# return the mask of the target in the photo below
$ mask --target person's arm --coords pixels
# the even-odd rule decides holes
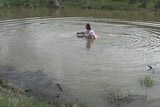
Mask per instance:
[[[85,34],[85,32],[77,32],[77,34]]]

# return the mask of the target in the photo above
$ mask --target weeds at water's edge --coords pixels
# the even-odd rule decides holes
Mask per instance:
[[[37,99],[30,97],[24,96],[26,95],[18,97],[17,97],[15,93],[12,92],[14,91],[7,90],[1,87],[0,88],[0,107],[85,107],[84,104],[62,104],[58,103],[50,104],[46,102],[37,100]]]
[[[145,76],[143,79],[139,80],[141,86],[145,86],[146,88],[150,88],[154,87],[157,83],[156,81],[151,78],[151,76]]]
[[[153,87],[158,84],[151,76],[145,76],[144,78],[139,80],[140,85],[146,88],[146,93],[145,94],[147,100],[148,93],[148,89]]]

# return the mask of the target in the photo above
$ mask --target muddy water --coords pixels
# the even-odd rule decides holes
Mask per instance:
[[[33,72],[38,69],[49,76],[54,78],[60,83],[65,85],[72,90],[73,93],[83,102],[90,106],[101,107],[105,107],[108,105],[106,99],[104,98],[105,90],[111,87],[116,88],[127,88],[132,93],[138,95],[146,95],[146,87],[141,87],[138,80],[149,74],[158,83],[160,83],[159,77],[160,61],[160,23],[155,21],[126,21],[118,19],[73,17],[55,18],[44,17],[42,18],[23,18],[17,17],[21,19],[5,20],[0,20],[0,65],[5,65],[15,67],[19,72],[28,71]],[[138,102],[126,104],[123,104],[122,107],[145,107],[160,106],[159,100],[153,100],[160,98],[160,92],[159,94],[160,85],[156,84],[156,86],[149,89],[146,97],[151,101],[147,102]],[[89,41],[85,39],[76,37],[75,35],[77,31],[83,31],[86,23],[90,23],[100,38],[94,41]],[[150,71],[148,65],[153,67]],[[118,105],[109,105],[115,107]],[[6,18],[12,18],[11,16]],[[158,18],[154,19],[158,21]]]

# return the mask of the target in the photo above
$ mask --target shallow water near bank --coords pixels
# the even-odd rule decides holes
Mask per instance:
[[[159,78],[160,56],[160,23],[155,21],[127,21],[119,19],[103,18],[72,17],[55,18],[49,17],[44,17],[24,18],[16,17],[21,19],[0,20],[0,65],[12,66],[20,72],[28,71],[29,72],[40,70],[45,74],[71,89],[74,94],[83,102],[92,107],[106,107],[108,104],[105,98],[105,90],[111,87],[119,89],[123,88],[127,89],[132,93],[136,95],[145,95],[146,87],[141,87],[138,81],[147,75],[150,75],[158,83],[160,82]],[[159,84],[149,89],[147,96],[150,101],[140,101],[119,105],[109,104],[110,107],[115,107],[119,106],[126,107],[145,107],[160,106],[160,101],[158,100],[160,95],[159,91],[160,85]],[[76,38],[76,32],[83,31],[86,23],[90,23],[100,37],[100,38],[94,41],[89,41],[83,38]],[[148,65],[153,67],[150,71]],[[67,15],[71,17],[76,15]]]

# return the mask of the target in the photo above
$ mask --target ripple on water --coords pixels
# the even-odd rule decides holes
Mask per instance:
[[[146,74],[148,69],[147,65],[151,65],[155,70],[159,70],[160,63],[159,59],[160,59],[159,49],[160,43],[159,39],[160,39],[159,23],[126,21],[104,19],[88,18],[30,18],[28,19],[20,19],[4,21],[0,21],[0,58],[1,64],[5,63],[6,64],[11,65],[19,69],[26,69],[22,71],[29,69],[35,69],[42,68],[44,72],[52,77],[57,79],[62,82],[73,90],[73,92],[78,93],[80,98],[88,103],[102,103],[100,95],[105,87],[106,89],[108,85],[113,85],[125,86],[135,93],[139,94],[145,91],[139,87],[137,81],[141,76]],[[90,43],[90,49],[86,48],[89,42],[85,39],[81,38],[81,39],[75,37],[76,32],[80,31],[84,31],[86,23],[90,23],[100,38]],[[148,95],[155,95],[156,91],[158,93],[158,87]],[[156,97],[160,96],[157,93]]]

